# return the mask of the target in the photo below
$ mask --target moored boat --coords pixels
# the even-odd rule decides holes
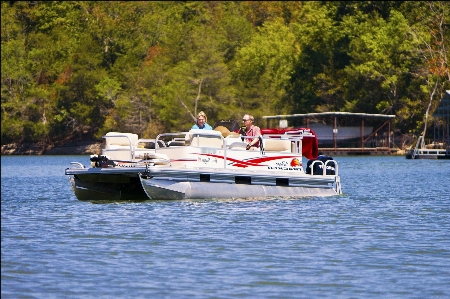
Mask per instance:
[[[244,198],[327,196],[342,194],[337,162],[331,159],[324,162],[320,160],[310,161],[312,171],[306,172],[303,166],[303,156],[316,157],[317,148],[309,146],[304,150],[302,143],[305,138],[316,138],[313,131],[306,129],[290,133],[264,135],[260,137],[262,146],[255,150],[246,150],[245,136],[230,134],[225,137],[220,131],[202,130],[193,130],[186,132],[161,134],[155,139],[138,139],[136,135],[128,133],[109,133],[104,136],[106,140],[102,155],[91,155],[91,167],[87,167],[77,162],[72,162],[75,166],[65,169],[78,200],[135,200],[158,199]],[[307,142],[314,145],[318,142]],[[143,142],[150,145],[142,146]]]

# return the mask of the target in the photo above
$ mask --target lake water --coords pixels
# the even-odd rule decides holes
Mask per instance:
[[[242,200],[204,200],[97,203],[77,201],[63,172],[73,160],[89,165],[89,156],[1,156],[1,298],[8,298],[450,298],[450,160],[406,160],[403,156],[337,157],[344,195],[324,198],[317,197],[292,199]]]

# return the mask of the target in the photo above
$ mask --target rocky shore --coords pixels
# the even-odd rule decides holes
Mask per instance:
[[[74,142],[65,144],[57,145],[50,145],[42,143],[18,144],[6,144],[1,146],[1,155],[80,155],[101,154],[101,151],[103,144],[102,142],[94,141],[85,141],[81,142]]]

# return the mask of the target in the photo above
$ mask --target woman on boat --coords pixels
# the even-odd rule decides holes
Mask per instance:
[[[254,122],[254,118],[253,116],[249,114],[245,114],[242,120],[244,125],[245,125],[246,131],[246,136],[253,136],[257,137],[261,136],[261,131],[259,127],[254,125],[253,122]],[[246,138],[247,145],[246,148],[247,150],[252,149],[258,148],[260,147],[260,143],[259,138]]]
[[[208,124],[207,123],[207,118],[206,114],[202,111],[200,112],[199,112],[197,116],[197,120],[195,124],[190,128],[193,129],[201,129],[212,130],[213,128]]]

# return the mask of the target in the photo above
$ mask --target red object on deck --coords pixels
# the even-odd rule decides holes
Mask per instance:
[[[302,142],[302,155],[309,159],[316,159],[318,156],[318,140],[316,134],[309,128],[294,128],[278,129],[261,129],[261,134],[265,135],[276,134],[278,135],[297,131],[302,130],[306,132],[310,132],[313,136],[304,136]]]

